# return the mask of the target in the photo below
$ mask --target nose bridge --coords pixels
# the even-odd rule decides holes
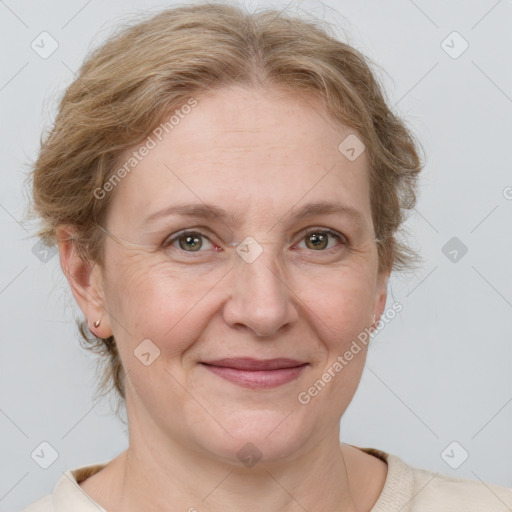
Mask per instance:
[[[251,282],[254,289],[260,288],[275,292],[279,288],[283,286],[282,268],[281,248],[267,236],[264,242],[260,237],[260,242],[252,237],[248,237],[237,246],[236,250],[238,257],[235,266],[236,270],[240,273],[241,278]]]

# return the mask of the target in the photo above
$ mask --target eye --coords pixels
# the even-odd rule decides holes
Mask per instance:
[[[319,252],[325,252],[324,249],[331,249],[336,246],[329,246],[329,237],[333,238],[342,245],[347,245],[348,243],[346,238],[341,234],[332,230],[328,229],[314,229],[310,230],[304,234],[302,239],[305,240],[306,248]]]
[[[164,243],[164,247],[172,246],[176,243],[178,243],[179,247],[175,247],[187,252],[201,252],[200,249],[203,248],[203,239],[213,246],[212,242],[204,235],[198,232],[194,231],[183,231],[167,239]]]

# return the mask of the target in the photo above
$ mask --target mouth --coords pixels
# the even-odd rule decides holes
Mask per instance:
[[[304,370],[309,364],[301,361],[285,358],[281,358],[262,360],[247,358],[227,358],[213,361],[202,362],[201,364],[208,370],[226,380],[241,386],[251,388],[272,388],[283,385],[296,379]]]

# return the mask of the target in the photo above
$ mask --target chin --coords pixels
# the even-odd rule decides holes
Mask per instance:
[[[284,413],[276,410],[258,411],[241,411],[232,415],[223,421],[219,421],[226,430],[216,424],[213,429],[201,436],[201,444],[204,449],[230,464],[249,467],[256,465],[270,464],[295,458],[311,438],[313,432],[311,426],[290,414],[290,410]]]

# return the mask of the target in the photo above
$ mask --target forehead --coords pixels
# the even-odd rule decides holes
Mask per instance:
[[[289,91],[230,87],[194,97],[197,102],[193,108],[175,111],[163,120],[165,124],[174,115],[173,122],[156,134],[150,134],[152,147],[118,185],[112,207],[114,215],[136,221],[159,210],[173,205],[193,202],[216,204],[227,210],[233,210],[234,215],[254,215],[271,210],[275,213],[305,203],[324,201],[338,202],[358,209],[367,215],[370,211],[367,160],[364,152],[352,162],[340,149],[340,145],[354,131],[333,121],[326,112],[320,99],[308,94],[298,94]],[[145,146],[146,142],[125,154],[125,160]]]

